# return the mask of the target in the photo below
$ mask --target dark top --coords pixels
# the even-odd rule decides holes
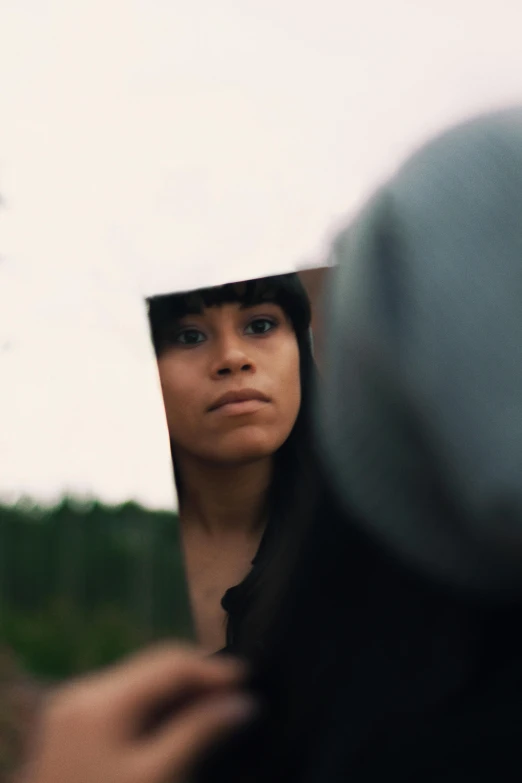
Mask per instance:
[[[522,775],[522,759],[519,752],[522,728],[522,628],[520,606],[498,608],[460,598],[405,570],[384,552],[341,526],[326,524],[316,531],[323,539],[323,546],[311,545],[302,567],[292,609],[292,627],[286,640],[281,642],[281,683],[289,670],[294,692],[293,727],[289,737],[288,779],[319,781],[379,781],[384,777],[399,781],[508,780],[515,770]]]
[[[327,783],[381,783],[382,779],[412,783],[453,783],[521,780],[522,770],[522,613],[520,605],[494,606],[481,601],[459,598],[417,574],[405,570],[393,558],[326,510],[309,541],[288,595],[283,600],[285,621],[271,642],[270,656],[254,684],[265,703],[265,714],[257,727],[238,736],[220,763],[216,761],[210,781]],[[225,600],[234,620],[234,601]],[[227,597],[240,597],[239,585]]]

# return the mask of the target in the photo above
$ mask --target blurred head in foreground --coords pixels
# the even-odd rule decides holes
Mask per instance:
[[[328,472],[346,509],[352,509],[370,531],[408,562],[451,584],[501,590],[522,584],[522,528],[522,226],[522,109],[516,108],[472,119],[441,134],[413,155],[377,193],[335,243],[332,257],[337,265],[327,304],[329,319],[325,341],[325,374],[319,418]]]

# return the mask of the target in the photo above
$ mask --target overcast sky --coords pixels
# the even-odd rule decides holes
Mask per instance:
[[[357,4],[336,0],[66,0],[0,0],[0,190],[4,199],[0,227],[0,492],[14,499],[20,491],[48,499],[63,491],[95,494],[114,503],[132,497],[150,506],[169,506],[174,502],[164,417],[141,299],[143,294],[222,282],[322,263],[329,236],[410,151],[437,130],[472,113],[520,101],[522,6],[518,0],[366,0]]]

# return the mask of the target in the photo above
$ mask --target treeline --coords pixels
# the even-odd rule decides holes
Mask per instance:
[[[110,507],[97,502],[86,506],[66,497],[57,507],[44,509],[26,503],[15,506],[0,506],[0,644],[10,649],[27,672],[52,680],[73,675],[111,662],[145,643],[168,636],[184,637],[191,632],[177,517],[175,513],[149,511],[133,503]]]

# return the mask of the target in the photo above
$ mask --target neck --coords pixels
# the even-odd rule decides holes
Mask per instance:
[[[266,509],[267,496],[272,476],[272,461],[271,457],[243,465],[225,465],[204,462],[189,455],[175,454],[176,468],[182,478],[182,496],[180,500],[180,518],[183,526],[214,537],[243,532],[247,537],[259,534],[266,524]]]

